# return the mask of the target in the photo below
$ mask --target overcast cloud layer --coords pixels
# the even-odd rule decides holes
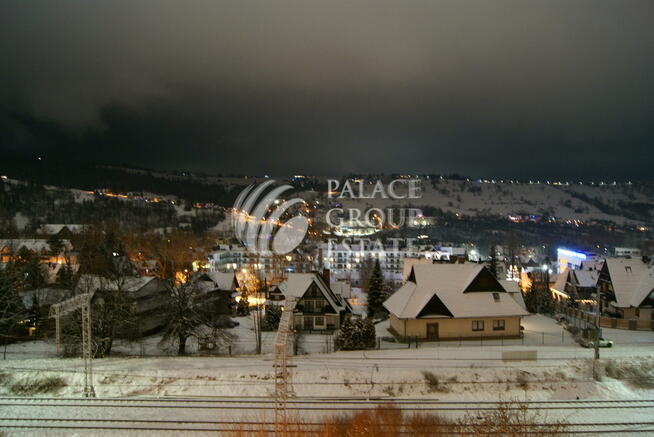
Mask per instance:
[[[31,2],[2,0],[0,8],[0,150],[76,156],[101,161],[158,168],[199,170],[213,172],[337,174],[347,172],[451,172],[494,177],[651,178],[654,151],[654,1],[309,1],[50,1]]]

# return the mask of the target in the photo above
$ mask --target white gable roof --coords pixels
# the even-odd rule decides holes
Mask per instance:
[[[15,253],[23,247],[36,253],[48,252],[51,250],[49,244],[46,239],[0,239],[0,249],[6,248]],[[69,240],[64,239],[60,241],[63,245],[64,249],[68,250],[72,249],[72,245]]]
[[[499,282],[506,291],[510,293],[516,293],[521,292],[519,284],[517,281],[509,280],[499,280]]]
[[[54,235],[60,233],[65,227],[73,233],[81,233],[84,229],[85,225],[77,224],[44,224],[39,227],[37,231],[42,234],[49,235]]]
[[[290,273],[284,285],[280,284],[280,290],[283,290],[286,301],[293,300],[298,300],[304,296],[312,283],[316,284],[330,304],[336,311],[340,311],[348,309],[348,305],[344,299],[340,296],[335,295],[326,285],[319,275],[315,273]]]
[[[554,284],[551,288],[552,288],[558,292],[565,295],[569,297],[569,294],[566,292],[565,287],[568,281],[569,275],[570,275],[570,271],[569,269],[564,272],[559,274]]]
[[[234,290],[238,285],[235,273],[231,272],[206,272],[205,274],[216,286],[220,290]]]
[[[33,306],[35,297],[39,306],[46,306],[61,302],[71,296],[71,291],[66,289],[50,288],[42,288],[40,289],[24,291],[20,293],[23,303],[26,308],[30,308]]]
[[[510,294],[504,291],[499,292],[499,301],[496,301],[492,291],[478,291],[463,293],[471,283],[482,271],[484,267],[477,264],[468,263],[466,264],[424,264],[414,265],[413,271],[415,282],[409,280],[397,291],[384,302],[384,306],[398,318],[407,319],[417,318],[420,313],[435,294],[455,318],[510,316],[528,315],[529,313],[520,307]]]
[[[648,264],[639,259],[611,258],[607,258],[606,263],[613,286],[616,299],[616,303],[618,307],[638,307],[648,295],[654,291],[654,268]]]
[[[333,281],[330,283],[330,287],[334,294],[338,295],[344,298],[351,298],[351,287],[350,283],[346,282],[338,281]]]
[[[581,287],[591,288],[596,286],[599,276],[599,272],[595,270],[573,270],[573,272],[577,285]]]

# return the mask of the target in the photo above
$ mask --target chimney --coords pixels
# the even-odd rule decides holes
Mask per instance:
[[[328,269],[323,269],[322,272],[322,277],[327,286],[330,287],[330,270]]]

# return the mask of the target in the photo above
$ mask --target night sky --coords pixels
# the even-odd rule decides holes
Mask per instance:
[[[0,152],[6,155],[39,155],[166,169],[183,169],[216,173],[280,174],[301,173],[328,175],[356,172],[460,173],[474,177],[651,179],[654,156],[654,1],[598,1],[437,1],[307,1],[45,1],[3,0],[0,4]]]

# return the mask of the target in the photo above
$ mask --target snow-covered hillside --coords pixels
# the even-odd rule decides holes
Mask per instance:
[[[626,184],[616,185],[567,185],[515,183],[491,183],[456,180],[440,180],[432,181],[422,179],[422,198],[401,200],[376,198],[372,199],[332,199],[345,207],[370,208],[370,207],[387,208],[392,206],[415,207],[429,206],[451,212],[467,215],[494,215],[505,216],[523,214],[532,214],[553,216],[562,220],[603,220],[625,225],[633,225],[648,224],[654,222],[654,195],[644,187]]]

